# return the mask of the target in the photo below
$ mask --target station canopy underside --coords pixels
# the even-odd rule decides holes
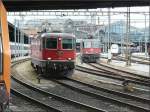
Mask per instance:
[[[150,6],[150,0],[2,0],[6,7],[7,11],[21,11],[38,10],[48,10],[65,9],[86,9],[97,8],[114,7],[119,7],[136,6]]]

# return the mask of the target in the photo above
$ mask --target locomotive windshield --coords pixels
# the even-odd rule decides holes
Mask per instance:
[[[47,38],[46,43],[46,48],[51,49],[57,49],[57,38]]]
[[[99,48],[100,46],[100,45],[99,41],[86,41],[84,42],[83,43],[83,48]]]
[[[62,45],[63,49],[73,49],[74,42],[73,39],[68,39],[64,38],[62,41]]]
[[[100,42],[98,41],[93,41],[92,43],[92,47],[95,48],[99,48],[100,46]]]
[[[83,42],[83,48],[91,48],[91,42]]]

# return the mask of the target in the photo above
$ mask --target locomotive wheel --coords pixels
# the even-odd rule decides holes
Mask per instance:
[[[88,60],[87,59],[83,59],[84,64],[85,63],[88,63]]]
[[[73,75],[74,71],[74,69],[70,70],[69,70],[67,74],[67,76],[69,76]]]
[[[94,59],[93,62],[96,63],[97,61],[97,59]]]
[[[32,66],[35,72],[37,72],[37,70],[33,63],[31,61],[31,66]]]
[[[37,72],[38,74],[42,74],[42,70],[41,67],[37,66],[36,69],[37,67]]]
[[[100,63],[100,59],[96,59],[96,63]]]
[[[34,66],[32,62],[31,61],[31,65],[34,69]]]
[[[60,71],[56,72],[58,71],[53,71],[49,73],[43,73],[43,76],[47,78],[50,77],[58,78],[62,78],[70,76],[74,73],[74,69],[70,69],[72,70]]]

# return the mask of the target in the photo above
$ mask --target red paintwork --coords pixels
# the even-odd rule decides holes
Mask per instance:
[[[85,54],[100,54],[101,50],[101,48],[82,48],[82,53]]]
[[[70,58],[74,60],[75,58],[75,50],[62,50],[64,49],[57,50],[53,50],[43,49],[43,59],[46,60],[48,59],[46,58],[51,58],[51,60],[68,60],[68,58]]]
[[[68,60],[68,58],[71,58],[71,60],[74,60],[76,56],[76,52],[75,48],[70,50],[62,49],[62,45],[61,43],[62,39],[59,40],[58,38],[58,45],[56,46],[59,48],[55,49],[46,49],[48,48],[41,49],[40,47],[42,43],[43,42],[39,39],[36,39],[36,41],[31,43],[31,56],[32,58],[36,58],[42,60],[48,60],[46,59],[51,58],[51,60],[61,60],[65,61],[63,60]],[[63,38],[61,36],[57,37],[59,38]],[[75,38],[73,37],[66,37],[69,38]],[[53,38],[53,36],[50,37]]]
[[[39,59],[42,59],[43,55],[42,57],[42,50],[40,50],[40,43],[41,45],[40,39],[36,39],[35,43],[33,43],[35,44],[31,43],[31,57]]]

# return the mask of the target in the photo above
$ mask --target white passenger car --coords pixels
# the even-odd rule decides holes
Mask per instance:
[[[22,56],[26,56],[30,55],[30,45],[29,44],[25,44],[19,43],[10,42],[11,54],[11,58]]]

